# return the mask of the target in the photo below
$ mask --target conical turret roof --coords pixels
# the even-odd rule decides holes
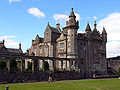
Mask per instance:
[[[103,29],[102,34],[107,34],[104,26]]]
[[[91,31],[91,29],[88,21],[86,28],[85,32],[86,31]]]
[[[76,17],[74,13],[73,8],[72,9],[71,13],[69,17]]]

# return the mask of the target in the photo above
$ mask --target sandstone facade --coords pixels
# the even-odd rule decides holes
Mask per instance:
[[[69,19],[70,20],[66,21],[66,26],[62,28],[62,31],[60,28],[60,24],[56,24],[56,27],[51,27],[49,23],[48,24],[45,30],[44,34],[44,38],[40,37],[37,35],[35,39],[36,40],[32,40],[32,44],[30,50],[29,48],[28,53],[29,55],[42,56],[51,57],[68,58],[73,58],[77,60],[78,60],[78,65],[79,71],[83,72],[87,72],[87,74],[99,73],[100,74],[106,74],[107,72],[107,66],[106,53],[106,49],[107,35],[106,31],[104,27],[103,28],[102,35],[97,29],[97,25],[95,20],[94,27],[94,28],[92,31],[88,21],[85,31],[85,33],[79,33],[77,32],[79,28],[79,21],[76,21],[76,17],[74,13],[73,8],[70,14]],[[69,67],[69,65],[70,63],[73,67],[77,64],[73,61],[71,62],[63,61],[63,68],[65,69]],[[56,61],[56,68],[59,68],[60,70],[62,62],[58,61],[60,60]],[[51,61],[47,60],[51,68]]]

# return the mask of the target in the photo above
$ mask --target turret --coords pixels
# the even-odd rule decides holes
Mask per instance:
[[[76,17],[74,13],[73,8],[72,9],[71,13],[69,17],[69,21],[66,21],[66,26],[78,26],[77,29],[78,28],[79,28],[78,24],[79,24],[78,20],[76,23]]]
[[[100,32],[98,31],[97,30],[97,25],[95,20],[94,22],[94,29],[92,33],[92,37],[93,36],[99,37],[100,36]]]
[[[77,54],[77,31],[79,27],[78,25],[78,21],[76,21],[76,17],[74,13],[73,8],[72,9],[71,13],[69,17],[69,21],[67,21],[67,24],[65,28],[67,29],[67,33],[68,37],[67,35],[68,47],[68,52],[67,50],[68,54],[68,58],[76,58]]]
[[[94,22],[94,30],[98,31],[97,30],[97,25],[95,20]]]
[[[86,33],[86,37],[90,38],[91,30],[91,28],[88,21],[85,31]]]
[[[103,27],[102,36],[105,43],[107,42],[107,34],[105,28],[106,27]]]
[[[91,32],[91,29],[88,21],[86,28],[85,32],[86,31],[87,32]]]

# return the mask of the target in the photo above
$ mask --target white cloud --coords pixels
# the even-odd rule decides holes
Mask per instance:
[[[81,18],[79,14],[77,13],[75,13],[76,19],[77,20],[79,21]]]
[[[64,21],[67,20],[68,20],[68,15],[62,14],[54,14],[53,17],[56,21],[61,20],[63,21],[64,19]]]
[[[65,14],[54,14],[53,16],[54,20],[58,22],[63,26],[64,26],[66,21],[68,21],[69,17],[69,15]],[[76,17],[76,21],[77,19],[79,21],[81,18],[79,14],[77,13],[75,13]]]
[[[9,0],[9,3],[15,2],[19,2],[23,0]]]
[[[120,55],[120,41],[109,41],[111,42],[107,42],[107,56],[110,57],[114,57]]]
[[[96,16],[92,16],[94,17],[87,17],[87,19],[91,19],[95,20],[99,18]]]
[[[107,44],[107,51],[108,55],[107,56],[109,57],[116,56],[120,54],[120,13],[114,13],[110,14],[105,18],[99,21],[98,24],[98,28],[101,32],[103,27],[104,26],[107,32],[108,43]]]
[[[0,39],[1,42],[4,38],[5,42],[5,46],[11,48],[18,48],[19,42],[17,42],[11,39],[16,37],[14,36],[1,36]]]
[[[56,21],[59,20],[68,20],[69,16],[65,14],[54,14],[53,17]],[[76,19],[76,20],[80,20],[81,18],[79,14],[77,13],[75,13]]]
[[[91,17],[94,19],[99,19],[95,16]]]
[[[27,12],[30,14],[33,14],[31,15],[38,17],[39,18],[43,17],[41,18],[45,17],[45,14],[42,12],[37,8],[31,7],[33,8],[29,8]]]

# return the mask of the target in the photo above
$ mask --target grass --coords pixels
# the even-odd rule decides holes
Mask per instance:
[[[46,82],[36,83],[28,83],[16,84],[0,85],[0,90],[5,90],[5,86],[9,86],[10,87],[9,90],[120,90],[120,80],[118,79],[100,79],[98,80],[86,80],[70,81],[62,81],[50,83]]]

